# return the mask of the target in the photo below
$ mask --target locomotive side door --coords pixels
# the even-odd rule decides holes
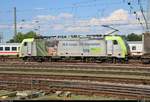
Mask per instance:
[[[27,53],[30,57],[32,54],[32,42],[28,42],[27,49]]]
[[[110,56],[113,54],[113,44],[112,40],[107,40],[107,55]]]
[[[113,56],[120,57],[121,55],[121,49],[119,45],[117,40],[113,40]]]
[[[31,56],[32,52],[32,46],[31,42],[24,42],[21,50],[21,56],[23,57],[27,56]]]

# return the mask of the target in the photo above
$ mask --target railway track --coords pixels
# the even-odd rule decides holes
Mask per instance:
[[[123,77],[121,78],[122,77],[110,76],[112,77],[108,76],[102,76],[104,75],[97,77],[99,76],[95,77],[97,76],[83,76],[79,75],[81,76],[73,75],[58,75],[58,74],[56,75],[52,74],[52,75],[36,74],[29,74],[13,73],[0,73],[0,80],[3,80],[4,76],[6,78],[12,79],[13,80],[18,79],[18,75],[21,80],[28,79],[34,78],[32,79],[36,80],[39,78],[42,78],[46,80],[47,79],[54,79],[59,80],[57,79],[66,80],[80,80],[85,81],[83,80],[90,81],[105,82],[115,83],[128,84],[132,84],[137,85],[135,84],[145,85],[149,85],[150,83],[150,79],[144,79],[143,77],[143,79]]]
[[[10,59],[5,59],[3,62],[0,58],[0,66],[6,66],[10,65],[11,66],[18,66],[16,65],[20,66],[18,65],[23,66],[34,66],[32,65],[37,66],[35,65],[40,66],[49,66],[56,65],[65,66],[63,65],[67,66],[68,64],[68,66],[72,65],[83,66],[88,66],[86,67],[91,66],[95,66],[93,67],[98,66],[120,66],[118,67],[123,66],[127,66],[136,68],[135,67],[135,66],[144,67],[150,67],[150,65],[148,64],[142,64],[141,61],[137,60],[130,60],[128,64],[118,63],[112,64],[114,63],[104,63],[94,62],[90,62],[86,63],[88,62],[75,61],[63,62],[65,61],[53,62],[31,62],[33,61],[24,62],[23,60],[19,59],[12,58]]]
[[[75,69],[80,68],[84,68],[89,69],[91,68],[96,69],[100,68],[101,69],[107,69],[112,70],[110,69],[125,70],[123,69],[128,70],[145,70],[149,71],[150,69],[150,65],[142,65],[126,64],[106,64],[90,63],[60,63],[56,62],[50,63],[35,63],[37,62],[26,63],[22,62],[24,63],[0,63],[0,67],[15,67],[19,68],[17,67],[25,68],[23,67],[34,68],[48,68],[52,67],[59,68],[77,68]]]
[[[130,71],[139,72],[137,71],[143,72],[141,71],[145,72],[149,72],[150,71],[150,67],[145,67],[133,66],[135,67],[131,66],[120,66],[116,65],[112,66],[104,65],[106,66],[102,65],[104,66],[96,65],[0,65],[0,70],[9,69],[7,70],[13,69],[20,70],[18,69],[23,70],[28,70],[26,69],[35,70],[72,70],[76,71],[74,70],[93,71],[97,71],[104,70],[108,71],[107,70],[111,71],[115,70],[116,71]]]
[[[111,95],[118,95],[122,97],[135,98],[143,98],[150,99],[150,94],[149,96],[150,91],[150,87],[147,86],[150,85],[150,67],[147,65],[142,66],[144,65],[139,66],[124,64],[109,64],[85,63],[59,63],[55,62],[51,63],[47,63],[47,65],[45,61],[45,63],[10,63],[12,64],[4,63],[0,63],[0,88],[3,89],[12,90],[10,89],[18,90],[16,89],[22,90],[31,89],[31,85],[34,90],[44,90],[49,92],[53,92],[57,90],[68,91],[83,94],[89,93],[91,95],[93,94],[98,95],[102,94]],[[139,83],[139,86],[135,86],[138,85]]]
[[[90,80],[100,81],[109,82],[125,83],[138,84],[145,84],[150,85],[150,68],[148,67],[138,67],[120,66],[110,66],[86,65],[61,65],[63,64],[57,65],[44,65],[44,67],[42,63],[42,65],[1,65],[0,68],[0,73],[1,75],[5,74],[5,76],[10,74],[23,75],[27,75],[25,74],[32,75],[41,76],[43,75],[47,77],[56,78],[54,77],[61,78],[77,79]]]
[[[53,63],[61,64],[59,63],[64,64],[76,64],[80,65],[78,64],[85,65],[89,65],[93,64],[96,65],[94,64],[102,65],[106,65],[111,64],[109,65],[113,64],[112,65],[114,64],[110,62],[107,63],[103,62],[105,63],[97,62],[83,62],[79,60],[80,61],[66,61],[68,62],[64,61],[60,61],[54,62],[56,61],[48,62],[40,62],[30,61],[26,62],[18,58],[3,58],[5,59],[1,58],[0,59],[0,64],[5,64],[3,63],[12,64],[25,64],[23,63],[30,64],[39,64],[43,63],[44,64],[52,64],[50,63],[54,64]],[[124,65],[134,65],[132,66],[136,65],[141,66],[146,66],[144,65],[149,66],[150,66],[150,65],[142,64],[143,63],[139,60],[130,60],[127,64],[118,62],[113,65],[121,65],[119,66]]]
[[[23,76],[18,75],[18,76],[15,77],[11,75],[9,76],[7,76],[6,80],[2,80],[1,75],[0,78],[0,88],[3,89],[24,90],[22,89],[30,90],[28,89],[37,90],[44,90],[49,93],[54,92],[58,90],[65,91],[69,91],[80,94],[101,95],[101,94],[112,95],[118,95],[121,97],[135,98],[133,99],[141,98],[150,99],[150,87],[145,85],[136,85],[124,84],[108,83],[93,81],[78,80],[68,79],[52,79],[48,77],[47,78],[47,79],[44,78],[39,76],[37,77],[33,75],[32,75],[33,77],[27,75]],[[29,77],[31,78],[28,78]]]
[[[108,77],[124,78],[136,79],[145,80],[150,80],[150,73],[146,73],[145,71],[144,73],[138,72],[140,73],[134,72],[135,73],[131,72],[130,73],[128,72],[112,71],[89,71],[77,70],[79,71],[69,70],[70,71],[66,70],[41,70],[43,71],[39,70],[32,70],[28,69],[26,70],[16,71],[16,68],[15,71],[12,71],[12,68],[11,70],[3,71],[2,69],[0,73],[2,74],[3,72],[3,74],[6,73],[6,74],[8,73],[19,74],[17,73],[22,74],[27,74],[42,75],[64,75],[73,76],[71,75],[78,76],[83,76],[88,77],[86,76],[95,77],[106,77],[110,76]],[[145,83],[149,84],[149,82],[148,81]]]
[[[26,73],[31,74],[43,74],[47,75],[51,74],[64,75],[77,75],[84,76],[82,75],[89,76],[94,76],[96,77],[104,75],[105,77],[106,75],[117,76],[115,77],[119,76],[132,78],[136,77],[142,79],[150,79],[150,68],[148,67],[141,67],[123,66],[109,66],[87,65],[54,65],[43,65],[45,66],[39,65],[3,65],[0,66],[1,73],[18,73],[22,74]]]

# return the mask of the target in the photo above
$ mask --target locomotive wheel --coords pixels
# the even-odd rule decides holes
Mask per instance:
[[[113,63],[113,58],[108,58],[107,61],[107,63]]]
[[[22,59],[23,61],[27,61],[27,57],[23,57]]]
[[[86,58],[86,62],[94,62],[94,58]]]
[[[44,59],[40,57],[39,57],[37,61],[40,62],[44,62]]]

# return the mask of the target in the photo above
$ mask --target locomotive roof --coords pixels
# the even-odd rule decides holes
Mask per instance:
[[[107,35],[69,35],[65,36],[61,35],[63,36],[39,36],[34,38],[37,39],[75,39],[88,38],[105,38],[103,37]]]

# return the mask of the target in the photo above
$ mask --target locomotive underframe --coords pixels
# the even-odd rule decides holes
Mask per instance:
[[[103,56],[99,57],[89,56],[88,57],[82,56],[84,57],[78,56],[73,57],[71,56],[66,56],[68,57],[64,56],[59,56],[61,57],[55,56],[44,56],[46,57],[40,56],[28,56],[21,58],[25,61],[31,61],[46,62],[57,62],[59,61],[72,62],[78,61],[83,62],[96,62],[101,63],[105,62],[110,63],[128,63],[128,59],[127,57],[125,58],[109,57]]]

